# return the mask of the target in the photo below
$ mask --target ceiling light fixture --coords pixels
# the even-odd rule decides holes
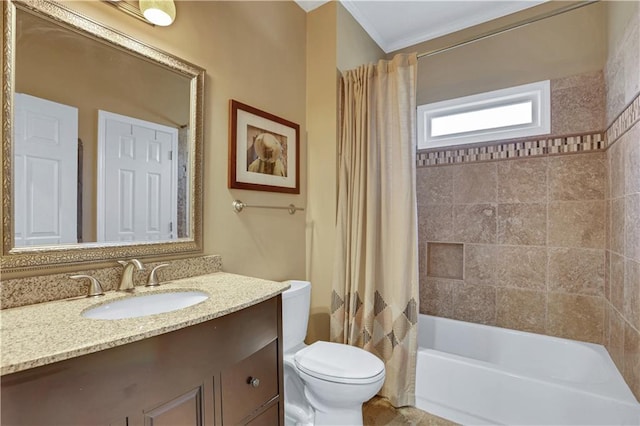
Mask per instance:
[[[176,14],[176,8],[173,0],[140,0],[139,3],[140,9],[146,19],[152,23],[159,26],[168,26],[174,21]]]

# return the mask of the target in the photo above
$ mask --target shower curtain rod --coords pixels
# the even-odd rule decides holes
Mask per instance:
[[[587,0],[589,1],[580,2],[524,20],[490,31],[481,34],[454,44],[441,48],[418,54],[417,57],[419,59],[432,56],[441,53],[482,40],[537,22],[544,19],[552,17],[574,10],[599,2],[599,0]]]

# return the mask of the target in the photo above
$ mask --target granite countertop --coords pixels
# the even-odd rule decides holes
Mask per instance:
[[[207,321],[248,307],[277,295],[288,288],[289,284],[218,272],[209,274],[162,283],[159,287],[137,287],[134,294],[111,291],[102,296],[93,298],[82,297],[0,310],[0,358],[1,362],[0,375],[9,374],[137,341]],[[177,290],[194,290],[206,292],[211,296],[201,303],[175,311],[135,318],[112,320],[87,319],[80,315],[85,309],[118,299],[138,296],[150,293],[168,292]]]

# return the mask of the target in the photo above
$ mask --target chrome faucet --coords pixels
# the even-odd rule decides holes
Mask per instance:
[[[133,291],[135,286],[134,285],[133,276],[134,270],[142,271],[144,268],[142,264],[138,259],[132,259],[127,261],[117,261],[124,267],[120,283],[117,289],[119,291]]]

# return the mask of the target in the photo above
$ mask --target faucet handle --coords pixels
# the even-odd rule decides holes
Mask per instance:
[[[89,286],[87,297],[94,297],[104,295],[103,289],[99,281],[94,277],[88,275],[84,275],[73,275],[68,277],[75,280],[82,279],[87,279],[90,281]]]
[[[169,266],[170,265],[166,263],[164,264],[160,264],[154,267],[150,273],[148,277],[146,286],[149,287],[159,286],[160,285],[159,281],[157,277],[157,271],[164,268]]]
[[[119,260],[116,262],[125,267],[129,265],[133,265],[137,268],[136,269],[140,271],[144,270],[144,266],[143,265],[138,259],[132,259],[128,260]]]

